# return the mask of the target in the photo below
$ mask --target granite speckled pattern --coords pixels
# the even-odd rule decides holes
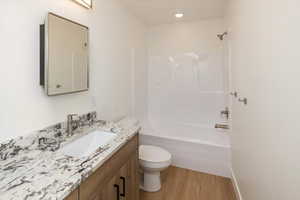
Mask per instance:
[[[105,124],[96,122],[95,117],[97,115],[93,115],[84,121],[88,123],[76,129],[75,133],[72,137],[67,135],[62,123],[34,133],[25,137],[21,137],[1,144],[0,147],[0,200],[63,200],[74,190],[90,175],[97,169],[140,130],[137,120],[128,118],[122,120],[116,123],[108,122]],[[104,147],[100,148],[90,156],[79,159],[65,155],[60,152],[60,148],[78,138],[83,136],[96,129],[117,133],[117,137]]]

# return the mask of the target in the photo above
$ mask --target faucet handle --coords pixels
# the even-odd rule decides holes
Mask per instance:
[[[67,115],[73,117],[74,116],[78,116],[78,114],[71,114]]]
[[[46,142],[44,141],[48,140],[44,137],[39,137],[38,140],[38,144],[39,146],[44,143]]]
[[[76,114],[70,114],[68,115],[67,116],[68,120],[73,120],[73,118],[79,116]]]

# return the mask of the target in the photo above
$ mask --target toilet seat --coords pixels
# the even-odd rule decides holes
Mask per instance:
[[[171,154],[165,150],[159,147],[147,145],[141,145],[139,148],[139,159],[142,161],[148,162],[153,164],[154,165],[160,163],[169,163],[171,160]]]
[[[145,168],[146,168],[151,171],[152,170],[157,171],[159,169],[163,169],[167,167],[171,164],[171,160],[166,161],[162,162],[152,162],[141,160],[139,160],[140,165],[141,165]]]

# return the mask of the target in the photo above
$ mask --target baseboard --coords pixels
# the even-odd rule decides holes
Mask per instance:
[[[237,200],[243,200],[239,187],[235,174],[232,168],[231,169],[231,178],[235,193]]]

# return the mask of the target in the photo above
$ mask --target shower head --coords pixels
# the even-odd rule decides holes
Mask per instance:
[[[217,36],[221,41],[225,39],[224,38],[228,33],[229,32],[225,32],[222,34],[218,34]]]

